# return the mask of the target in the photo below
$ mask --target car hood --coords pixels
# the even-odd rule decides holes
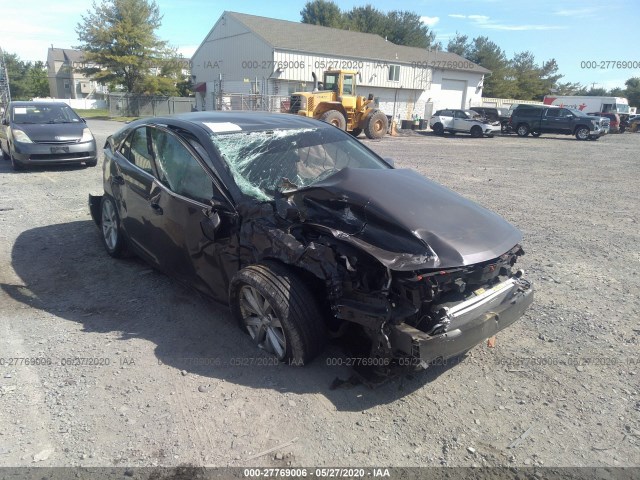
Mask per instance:
[[[82,136],[83,129],[88,127],[84,122],[79,122],[75,123],[57,123],[35,124],[12,124],[12,128],[20,129],[26,133],[33,142],[52,142],[75,141],[79,140]]]
[[[414,270],[424,268],[448,268],[469,265],[497,258],[522,241],[521,233],[498,215],[411,170],[399,169],[354,169],[346,168],[333,175],[308,187],[293,192],[290,200],[300,211],[304,221],[329,230],[334,236],[371,254],[392,270]]]

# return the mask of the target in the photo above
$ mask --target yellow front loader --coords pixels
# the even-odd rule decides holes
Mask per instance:
[[[290,102],[290,113],[311,117],[322,120],[357,136],[363,131],[368,138],[375,139],[383,137],[387,131],[388,123],[386,115],[381,111],[373,108],[373,94],[367,98],[356,95],[356,80],[357,72],[350,70],[329,70],[324,73],[323,81],[319,82],[313,73],[314,87],[313,92],[297,92],[292,94]]]

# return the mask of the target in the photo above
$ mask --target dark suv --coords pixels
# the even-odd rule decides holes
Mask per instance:
[[[531,134],[536,137],[544,133],[549,133],[575,135],[578,140],[595,140],[605,134],[600,117],[593,117],[577,110],[544,105],[524,105],[520,104],[513,110],[510,121],[510,126],[518,135],[523,137]]]

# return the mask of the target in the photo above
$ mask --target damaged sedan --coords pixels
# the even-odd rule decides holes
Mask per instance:
[[[302,365],[321,352],[328,337],[353,335],[364,358],[425,365],[461,354],[515,322],[533,301],[533,286],[514,265],[523,252],[520,232],[499,216],[410,170],[397,169],[345,132],[323,122],[292,115],[245,112],[196,112],[171,117],[146,119],[132,122],[106,140],[104,164],[104,195],[89,197],[90,209],[107,252],[115,258],[131,253],[218,301],[229,305],[241,328],[250,335],[258,347],[291,364]]]

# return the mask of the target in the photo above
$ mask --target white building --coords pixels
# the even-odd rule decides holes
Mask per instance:
[[[192,76],[195,85],[197,110],[210,110],[221,107],[220,100],[231,94],[259,94],[285,97],[296,91],[309,91],[313,88],[312,71],[321,79],[323,70],[343,68],[359,71],[357,94],[367,96],[372,93],[381,111],[400,119],[409,119],[416,115],[421,118],[429,118],[434,110],[445,108],[467,108],[481,102],[484,75],[491,72],[453,53],[396,45],[377,35],[280,20],[232,12],[224,12],[192,57]]]

